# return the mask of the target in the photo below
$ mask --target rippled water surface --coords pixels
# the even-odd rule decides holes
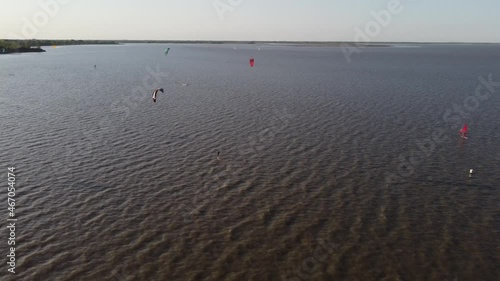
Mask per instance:
[[[500,47],[496,45],[425,45],[406,48],[364,48],[347,63],[341,48],[270,45],[255,46],[245,45],[140,45],[50,47],[44,54],[1,55],[0,60],[0,150],[4,220],[0,250],[4,260],[0,280],[259,280],[498,280],[500,215],[500,85],[485,87],[487,80],[500,81]],[[10,165],[16,167],[16,276],[7,272],[7,169]],[[456,135],[463,123],[469,123],[469,139],[463,140]],[[151,90],[163,87],[156,104],[151,101]],[[255,58],[255,67],[248,66],[250,57]],[[168,57],[164,55],[165,47],[171,47]]]

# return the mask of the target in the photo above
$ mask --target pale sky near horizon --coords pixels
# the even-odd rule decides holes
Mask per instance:
[[[375,21],[372,13],[387,9],[388,4],[392,1],[399,2],[402,10],[397,14],[392,14],[386,26],[380,26],[380,30],[374,30],[368,37],[369,41],[428,42],[491,42],[500,43],[500,0],[347,0],[140,0],[0,0],[0,38],[9,39],[107,39],[118,40],[122,39],[151,40],[245,40],[270,41],[361,41],[355,38],[357,28],[364,31],[368,23]],[[223,13],[222,19],[217,12],[214,3],[222,3],[219,7],[239,2],[240,4]],[[45,10],[39,3],[57,3],[57,6],[49,5]]]

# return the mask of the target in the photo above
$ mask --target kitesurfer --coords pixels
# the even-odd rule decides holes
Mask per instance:
[[[154,103],[156,103],[157,95],[158,91],[162,92],[162,93],[164,92],[163,88],[157,88],[159,89],[155,89],[153,92],[152,97]]]
[[[459,132],[459,133],[461,137],[466,139],[467,138],[468,130],[468,125],[466,124],[465,123],[463,127]]]

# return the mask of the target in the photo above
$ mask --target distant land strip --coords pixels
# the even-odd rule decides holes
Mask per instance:
[[[112,45],[121,44],[144,43],[171,44],[271,44],[319,46],[326,46],[347,47],[351,46],[360,47],[388,47],[396,45],[413,45],[436,44],[499,44],[497,43],[490,43],[452,42],[353,42],[331,41],[251,41],[211,40],[59,40],[41,39],[22,40],[0,39],[0,54],[18,53],[27,52],[46,52],[40,47],[47,46],[80,45]]]
[[[89,45],[104,44],[108,45],[113,44],[120,44],[115,41],[107,40],[39,40],[35,39],[27,40],[7,40],[9,39],[1,40],[0,38],[0,54],[18,53],[35,52],[46,52],[40,46],[51,46],[74,45]]]

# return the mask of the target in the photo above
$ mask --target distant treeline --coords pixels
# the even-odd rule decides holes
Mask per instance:
[[[30,40],[0,40],[0,54],[19,52],[45,52],[41,47],[44,46],[81,45],[115,44],[138,43],[159,43],[163,44],[167,43],[198,44],[275,44],[298,45],[321,46],[328,46],[347,47],[351,46],[360,47],[386,47],[395,44],[458,44],[460,43],[432,42],[434,43],[410,42],[363,42],[319,41],[233,41],[229,40],[225,41],[205,40],[38,40],[34,39]],[[479,44],[486,44],[484,43],[476,43]]]
[[[260,43],[262,42],[256,41],[220,41],[200,40],[119,40],[116,42],[121,43],[172,43],[193,44],[255,44]]]
[[[208,40],[117,40],[118,43],[171,43],[194,44],[339,44],[343,42],[333,42],[301,41],[234,41],[228,40],[224,41]]]
[[[51,46],[74,45],[82,45],[105,44],[118,44],[117,42],[108,40],[40,40],[33,39],[29,40],[0,40],[0,53],[29,52],[45,52],[40,46]]]

